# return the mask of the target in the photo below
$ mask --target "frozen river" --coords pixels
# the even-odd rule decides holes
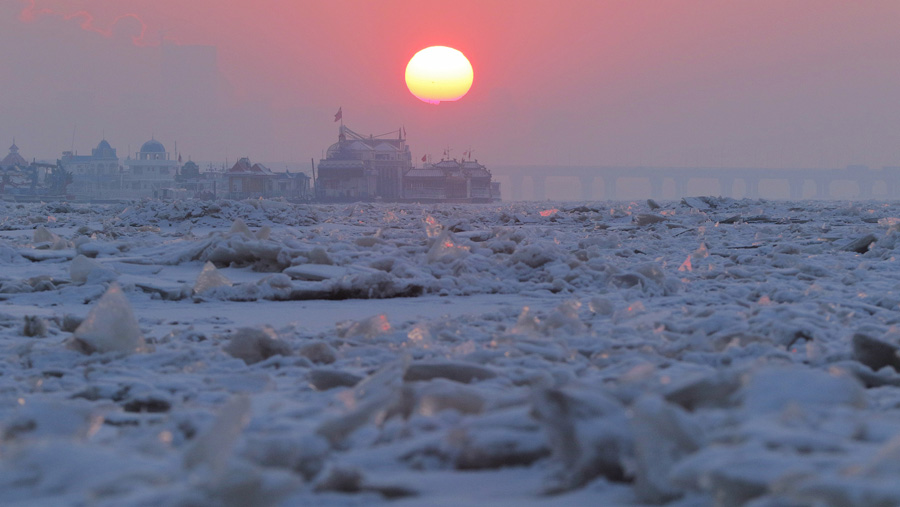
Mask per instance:
[[[897,261],[900,204],[871,201],[780,201],[688,198],[679,202],[506,203],[489,205],[419,205],[373,204],[298,206],[273,201],[141,202],[126,205],[0,204],[0,502],[4,505],[465,505],[900,505],[900,356],[900,266]]]

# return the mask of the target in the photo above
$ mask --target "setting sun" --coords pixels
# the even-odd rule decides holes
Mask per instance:
[[[411,93],[422,101],[434,104],[438,104],[443,101],[455,101],[466,95],[473,82],[473,68],[467,58],[458,50],[443,46],[434,46],[422,50],[415,54],[407,65],[405,76],[406,83]]]

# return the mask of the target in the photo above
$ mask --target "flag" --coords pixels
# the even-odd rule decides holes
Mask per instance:
[[[405,126],[403,126],[402,129],[403,137],[406,138],[406,133]]]
[[[335,114],[334,117],[334,122],[336,122],[342,119],[342,109],[340,106],[338,110]]]
[[[421,162],[426,162],[426,159],[427,155],[423,155],[421,159],[423,161]]]

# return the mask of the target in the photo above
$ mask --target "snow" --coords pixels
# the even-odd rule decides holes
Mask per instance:
[[[294,205],[277,201],[143,201],[117,205],[0,203],[0,503],[7,505],[89,504],[104,505],[462,505],[898,505],[900,456],[900,268],[897,259],[900,204],[879,202],[793,202],[692,197],[676,202],[514,203],[475,205]]]

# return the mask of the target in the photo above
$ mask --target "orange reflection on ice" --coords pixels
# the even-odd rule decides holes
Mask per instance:
[[[540,216],[545,217],[554,215],[559,212],[559,209],[553,208],[555,209],[550,209],[544,210],[540,212]]]

